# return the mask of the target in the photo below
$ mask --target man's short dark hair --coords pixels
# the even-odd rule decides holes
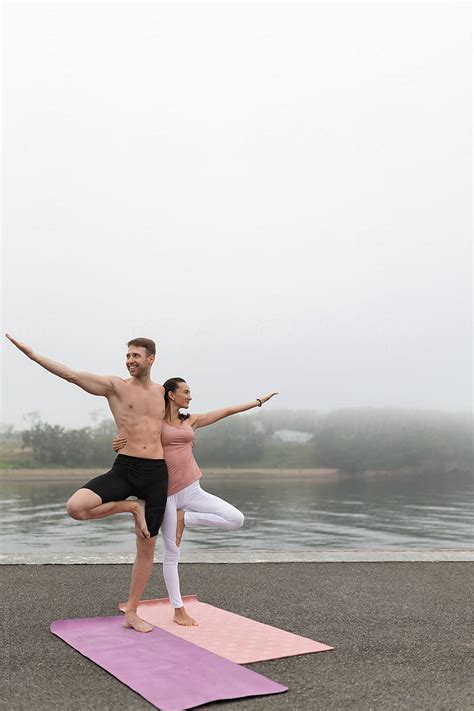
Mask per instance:
[[[152,355],[156,355],[156,346],[154,341],[150,339],[146,338],[134,338],[127,343],[127,347],[134,346],[141,347],[146,349],[147,355],[148,356]]]

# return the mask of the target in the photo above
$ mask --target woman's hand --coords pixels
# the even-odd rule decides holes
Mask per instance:
[[[126,446],[128,440],[124,437],[117,435],[112,441],[112,446],[115,452],[117,452],[121,449]]]
[[[194,430],[198,428],[208,426],[217,422],[227,417],[259,407],[266,402],[279,393],[277,392],[272,392],[261,398],[256,398],[249,402],[240,405],[224,408],[206,413],[193,415],[187,421]]]
[[[277,392],[273,392],[261,398],[258,398],[262,404],[263,404],[268,401],[273,397],[278,394],[280,394]]]

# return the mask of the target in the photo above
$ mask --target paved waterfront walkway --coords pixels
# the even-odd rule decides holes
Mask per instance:
[[[334,645],[335,651],[254,664],[250,667],[290,687],[288,694],[209,705],[201,708],[222,711],[278,711],[349,710],[356,711],[466,710],[474,707],[469,655],[472,650],[469,615],[472,608],[473,566],[470,562],[317,563],[185,564],[181,566],[183,593],[198,593],[201,599],[232,611]],[[147,702],[48,632],[53,619],[116,614],[115,602],[126,598],[131,569],[129,565],[56,565],[3,565],[0,569],[2,584],[2,693],[0,707],[10,710],[132,711],[152,708]],[[146,597],[165,596],[160,567],[156,566]]]
[[[262,550],[222,548],[201,549],[185,547],[181,555],[181,563],[235,563],[332,562],[336,563],[347,562],[411,562],[474,561],[474,550],[441,548],[435,549],[400,549],[395,547],[388,549],[346,549],[342,548],[334,549],[325,548],[303,549],[267,549]],[[133,563],[135,553],[102,553],[85,550],[72,553],[56,552],[40,552],[0,554],[0,565],[17,564],[35,565],[52,564],[88,564]],[[162,561],[162,546],[157,546],[155,553],[155,563]]]

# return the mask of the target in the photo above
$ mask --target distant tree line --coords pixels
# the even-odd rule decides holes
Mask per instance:
[[[314,453],[320,464],[335,467],[343,471],[352,472],[371,470],[428,467],[438,471],[460,470],[471,471],[473,459],[473,436],[472,418],[468,416],[412,410],[366,408],[362,409],[348,409],[332,412],[320,419],[313,440]]]
[[[201,467],[331,467],[352,474],[369,470],[393,470],[424,467],[447,472],[453,470],[472,471],[472,419],[469,415],[385,408],[351,408],[325,413],[310,411],[260,411],[254,414],[233,417],[197,431],[196,456]],[[113,421],[105,421],[97,426],[71,429],[36,421],[21,433],[22,447],[31,454],[29,466],[104,467],[111,463],[115,455],[110,444],[116,430]],[[280,430],[291,430],[308,433],[312,436],[305,442],[283,441],[277,437]]]
[[[111,421],[104,421],[94,428],[86,427],[79,429],[67,429],[58,425],[52,425],[42,422],[37,422],[29,429],[22,431],[22,443],[24,448],[31,448],[34,462],[44,466],[87,467],[98,466],[109,466],[115,455],[111,447],[111,442],[116,432],[115,422]]]
[[[245,417],[226,420],[198,433],[197,454],[202,465],[234,466],[231,455],[233,445],[239,450],[240,465],[279,467],[323,467],[336,468],[349,474],[371,470],[393,470],[424,467],[439,471],[459,470],[468,472],[472,470],[473,456],[473,423],[470,415],[395,408],[348,408],[321,414],[313,411],[268,411]],[[292,430],[309,433],[313,436],[306,443],[286,442],[274,438],[280,430]]]

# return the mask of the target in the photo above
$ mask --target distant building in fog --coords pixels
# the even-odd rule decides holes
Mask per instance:
[[[305,432],[293,430],[278,430],[273,433],[272,438],[273,440],[277,440],[285,442],[294,442],[305,443],[310,440],[313,436],[313,434]]]

